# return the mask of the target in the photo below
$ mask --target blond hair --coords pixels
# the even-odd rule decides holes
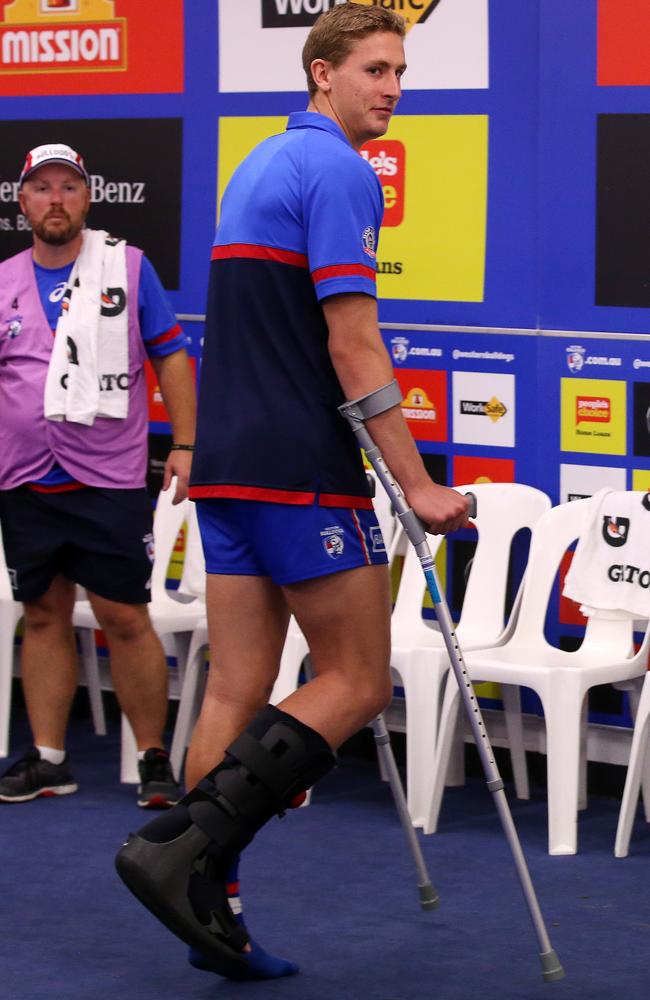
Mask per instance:
[[[338,5],[321,14],[311,29],[302,52],[302,62],[306,75],[309,94],[313,96],[318,90],[311,71],[311,63],[317,59],[322,59],[336,66],[340,65],[350,53],[357,41],[373,33],[380,32],[391,32],[404,39],[406,32],[404,17],[385,8],[358,3],[350,2],[343,5]]]

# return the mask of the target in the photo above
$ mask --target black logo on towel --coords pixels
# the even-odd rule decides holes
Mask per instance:
[[[105,317],[113,317],[117,316],[123,312],[126,304],[126,294],[124,289],[119,287],[108,288],[102,292],[101,299],[101,315]]]
[[[627,540],[630,522],[628,518],[621,517],[617,518],[604,515],[603,522],[602,532],[604,540],[610,545],[614,547],[619,547],[624,546]]]
[[[650,491],[643,496],[641,503],[645,510],[650,511]]]
[[[68,335],[66,339],[67,347],[67,352],[68,360],[69,364],[79,365],[78,352],[77,346],[74,340]]]

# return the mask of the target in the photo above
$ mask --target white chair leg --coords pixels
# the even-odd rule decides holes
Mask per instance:
[[[641,781],[641,792],[644,808],[646,822],[650,822],[650,756],[646,748],[644,755],[644,762]],[[630,713],[635,724],[637,719],[641,694],[642,694],[644,678],[640,677],[628,681],[623,689],[628,690],[630,709]]]
[[[580,724],[580,751],[579,782],[578,811],[586,810],[588,803],[587,774],[588,766],[588,693],[584,699],[581,713]]]
[[[505,720],[515,787],[517,798],[526,800],[530,799],[530,793],[523,730],[523,720],[521,710],[520,690],[518,686],[502,684],[501,689]]]
[[[193,635],[187,660],[184,679],[181,691],[171,747],[170,758],[174,773],[178,779],[182,769],[185,750],[189,742],[197,716],[197,708],[198,694],[202,687],[202,677],[204,661],[204,650],[208,643],[207,629],[197,629]]]
[[[428,650],[418,650],[411,653],[409,667],[402,677],[406,706],[406,733],[407,803],[413,825],[420,827],[424,825],[427,809],[427,790],[432,770],[436,763],[436,746],[438,734],[441,693],[441,686],[448,671],[439,667],[435,654]]]
[[[192,637],[192,632],[178,632],[174,634],[174,644],[179,694],[182,689],[187,661]]]
[[[121,719],[121,766],[120,781],[123,783],[138,784],[140,780],[138,769],[137,752],[137,746],[134,734],[131,726],[126,716],[122,712]]]
[[[79,634],[83,667],[86,680],[87,688],[94,728],[97,735],[106,735],[107,730],[101,686],[95,636],[94,630],[85,628],[79,630]]]
[[[542,699],[546,723],[549,853],[553,855],[577,854],[577,829],[580,761],[580,723],[584,693],[577,678],[570,677],[558,684],[559,678],[554,678]]]
[[[425,835],[436,832],[454,738],[458,723],[460,696],[455,675],[448,670],[440,719],[434,762],[427,785],[427,800],[423,828]]]
[[[616,857],[624,857],[628,855],[630,841],[641,785],[643,773],[646,764],[648,745],[648,732],[650,721],[650,685],[646,680],[638,706],[624,791],[617,827],[614,852]]]
[[[14,639],[16,622],[13,608],[8,604],[0,608],[0,757],[7,757],[9,750],[9,739],[14,651]]]

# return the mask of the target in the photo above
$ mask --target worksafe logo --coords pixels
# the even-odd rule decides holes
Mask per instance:
[[[626,454],[626,382],[616,380],[584,379],[561,378],[561,447],[563,451],[587,452],[607,454]]]
[[[507,407],[495,395],[489,400],[485,401],[465,400],[460,400],[460,411],[463,415],[478,416],[487,416],[493,423],[505,416],[507,412]]]
[[[498,373],[456,371],[452,373],[454,422],[453,435],[454,442],[512,448],[515,444],[515,395],[516,383],[515,376]]]
[[[403,142],[394,139],[371,140],[360,149],[360,154],[370,165],[381,183],[384,200],[384,213],[382,227],[400,226],[404,217],[404,208],[406,165],[406,148]]]
[[[78,0],[13,0],[2,5],[4,9],[0,26],[0,74],[11,74],[116,71],[125,70],[127,62],[127,23],[125,18],[115,16],[115,0],[86,0],[83,4]]]
[[[321,14],[336,6],[344,5],[348,0],[261,0],[262,28],[278,28],[311,26]],[[358,3],[390,9],[402,15],[406,22],[407,31],[417,24],[425,21],[442,0],[357,0]]]

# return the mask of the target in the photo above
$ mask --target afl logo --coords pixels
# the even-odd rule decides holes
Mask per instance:
[[[362,241],[364,253],[365,253],[374,260],[376,257],[376,233],[374,227],[369,226],[364,229],[362,235]]]
[[[604,540],[610,545],[614,547],[620,547],[626,544],[630,522],[626,517],[614,518],[606,515],[603,518],[602,532]]]

